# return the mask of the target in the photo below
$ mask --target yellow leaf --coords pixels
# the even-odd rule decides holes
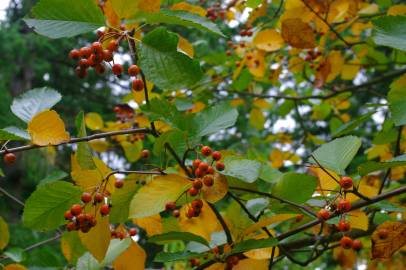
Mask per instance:
[[[158,12],[160,9],[160,0],[138,0],[139,2],[138,6],[139,10],[146,12],[155,13],[153,12]]]
[[[270,259],[272,256],[272,251],[273,247],[270,247],[266,248],[262,248],[250,250],[246,252],[242,253],[249,258],[257,260],[263,260]],[[258,234],[253,237],[253,239],[264,239],[270,237],[264,232],[260,233],[262,234]],[[274,255],[276,258],[279,254],[279,250],[276,246],[275,248]],[[271,229],[270,233],[273,235],[274,235],[274,233]]]
[[[83,245],[93,256],[96,259],[100,262],[104,259],[106,253],[109,246],[111,236],[109,220],[108,216],[102,217],[99,211],[99,207],[97,207],[96,222],[97,220],[96,226],[90,229],[88,233],[79,232],[79,237]]]
[[[138,161],[141,157],[141,153],[143,149],[143,142],[144,141],[140,140],[134,142],[130,142],[126,140],[122,141],[121,140],[120,144],[124,150],[125,156],[129,162],[133,162],[131,163]]]
[[[250,125],[256,129],[258,130],[262,130],[264,127],[265,121],[265,117],[263,113],[260,109],[254,108],[253,108],[250,113]]]
[[[8,264],[10,265],[6,265],[3,270],[28,270],[27,268],[20,264]]]
[[[301,57],[292,57],[291,59],[290,57],[288,64],[288,68],[291,72],[296,73],[301,72],[303,70],[305,62]]]
[[[93,150],[100,153],[107,151],[109,144],[105,141],[107,140],[100,139],[98,140],[93,140],[88,142],[88,143],[92,149]]]
[[[202,111],[205,107],[206,109],[206,104],[200,101],[198,101],[194,103],[193,106],[190,111],[192,113],[196,113]]]
[[[341,72],[343,67],[344,61],[340,51],[339,51],[334,50],[330,52],[327,58],[327,60],[330,64],[331,65],[331,69],[327,77],[326,81],[329,82],[335,79]]]
[[[97,113],[91,112],[92,113],[87,113],[85,116],[85,122],[87,127],[92,130],[101,130],[104,126],[104,122],[101,116]]]
[[[355,211],[351,211],[348,215],[348,220],[351,225],[351,228],[354,229],[354,228],[366,231],[368,230],[368,224],[369,226],[368,217],[363,211],[357,210],[353,210]]]
[[[197,14],[203,17],[205,17],[207,12],[204,8],[200,7],[201,6],[192,5],[186,2],[180,2],[173,5],[172,5],[170,9],[175,10],[179,10],[188,11],[188,12]]]
[[[297,18],[291,19],[286,19],[282,21],[282,35],[283,39],[293,47],[297,48],[306,49],[313,48],[316,46],[315,41],[315,36],[313,30],[310,25]]]
[[[330,5],[328,14],[327,21],[330,23],[334,23],[342,21],[348,16],[349,3],[348,0],[336,0]]]
[[[253,103],[254,106],[261,109],[268,109],[272,107],[272,103],[271,105],[267,100],[260,98],[258,98],[254,100]]]
[[[358,13],[359,14],[365,15],[378,13],[379,11],[379,6],[377,4],[373,3],[374,4],[367,3],[363,3],[362,5],[361,3],[361,8]]]
[[[249,269],[262,270],[267,270],[269,265],[269,260],[264,260],[246,259],[242,259],[244,260],[240,260],[238,264],[231,269],[236,270],[245,270]]]
[[[253,43],[258,49],[264,50],[270,52],[278,50],[283,47],[284,43],[284,41],[280,33],[273,29],[267,29],[257,33],[254,38]]]
[[[341,77],[344,80],[353,80],[359,72],[361,66],[356,64],[359,62],[357,61],[352,61],[348,64],[344,64],[342,68]],[[349,64],[351,63],[355,63],[353,65]]]
[[[406,15],[406,5],[404,4],[400,4],[398,5],[394,5],[388,8],[387,15],[393,16],[400,15]]]
[[[0,250],[4,249],[7,245],[8,245],[10,236],[9,233],[8,225],[2,217],[0,215]]]
[[[58,114],[53,110],[49,111],[45,111],[37,114],[33,118],[28,124],[27,130],[31,136],[32,142],[37,145],[43,146],[50,145],[57,145],[70,139],[69,134],[66,132],[64,123]]]
[[[255,76],[260,78],[264,76],[265,72],[265,51],[256,50],[251,53],[250,53],[246,55],[251,55],[250,59],[246,58],[245,56],[246,61],[246,65],[251,74]],[[241,65],[243,64],[242,62]]]
[[[207,201],[211,203],[214,203],[222,199],[227,193],[228,189],[228,185],[226,177],[220,174],[216,173],[215,172],[214,179],[214,183],[212,187],[203,186],[202,191],[203,198]]]
[[[371,198],[377,195],[379,190],[379,188],[372,186],[369,185],[365,183],[361,182],[359,186],[358,187],[358,191],[365,196]],[[356,201],[360,199],[359,197],[352,193],[348,193],[347,195],[347,199],[351,202],[352,202]]]
[[[247,24],[249,25],[253,23],[257,18],[262,17],[267,15],[268,11],[268,4],[266,0],[263,0],[260,6],[251,11],[250,15],[249,13],[249,19],[248,17]]]
[[[177,36],[179,37],[178,44],[178,50],[182,51],[184,53],[192,58],[193,58],[194,54],[194,49],[192,44],[186,39],[179,35]]]
[[[406,244],[406,223],[387,221],[380,225],[379,225],[373,233],[371,238],[372,242],[372,259],[387,259],[391,257],[395,252]]]
[[[127,250],[126,250],[117,257],[113,262],[113,266],[115,270],[145,270],[146,253],[142,247],[141,247],[135,242],[131,240],[131,243]]]
[[[244,234],[244,235],[248,235],[253,233],[259,230],[261,230],[262,227],[266,227],[270,225],[284,221],[290,219],[294,218],[298,215],[294,214],[278,214],[268,218],[264,218],[262,219],[258,222],[252,225],[245,229]]]
[[[151,181],[144,186],[140,188],[132,200],[130,206],[130,218],[139,218],[148,217],[157,214],[165,209],[166,202],[172,202],[177,200],[185,190],[191,186],[191,182],[184,177],[174,174],[167,174],[169,175],[158,176],[154,177]]]
[[[369,160],[379,157],[382,159],[382,157],[387,155],[387,153],[390,153],[390,145],[388,144],[383,144],[379,145],[375,145],[366,150],[367,154],[367,159]]]
[[[158,214],[148,217],[133,219],[133,223],[142,228],[146,231],[148,236],[152,236],[156,234],[161,234],[163,233],[163,229],[162,220],[159,214]]]
[[[273,169],[274,168],[279,168],[283,166],[283,154],[279,149],[275,148],[271,151],[269,158],[270,162],[271,161]]]
[[[328,194],[331,192],[328,190],[335,190],[338,186],[337,182],[325,172],[320,168],[313,167],[309,167],[309,171],[316,175],[318,178],[318,187],[317,191],[321,193],[322,194]],[[334,172],[333,171],[327,170],[334,178],[339,179],[339,176]]]
[[[230,101],[230,105],[234,107],[237,107],[244,104],[244,100],[240,98],[236,98]]]
[[[160,0],[111,0],[106,2],[111,2],[111,4],[115,12],[120,19],[127,19],[131,17],[137,13],[138,11],[151,12],[155,12],[159,11],[160,7]]]
[[[179,225],[182,231],[189,232],[200,236],[204,238],[208,241],[210,241],[211,234],[222,229],[215,215],[208,204],[203,200],[203,206],[200,214],[198,217],[188,218],[186,217],[186,213],[189,207],[188,205],[184,205],[180,210]]]
[[[108,26],[116,28],[119,28],[121,23],[119,16],[117,14],[113,8],[112,3],[112,1],[106,1],[104,2],[103,11],[105,16],[107,20]],[[98,5],[99,1],[99,0],[96,0]],[[111,39],[108,39],[109,42]],[[106,47],[108,43],[108,42],[107,42]]]
[[[206,270],[224,270],[226,268],[226,264],[222,263],[216,263],[206,268]]]
[[[338,247],[333,250],[333,254],[334,258],[338,261],[340,266],[344,269],[353,269],[354,265],[356,261],[356,253],[351,249],[345,249],[341,247]]]
[[[144,91],[136,91],[132,89],[132,91],[133,97],[135,101],[138,105],[142,105],[145,100],[145,95]],[[152,91],[154,84],[151,82],[147,80],[146,83],[147,87],[146,87],[148,91],[148,95],[150,96],[152,95]],[[149,126],[149,121],[148,124]],[[137,115],[136,117],[138,117]]]
[[[91,191],[99,185],[102,181],[111,171],[104,162],[96,157],[92,157],[97,169],[93,170],[85,170],[81,169],[74,155],[71,155],[71,167],[72,169],[71,174],[72,178],[77,185],[81,187],[85,191]],[[114,175],[109,177],[109,181],[107,185],[107,191],[111,193],[115,191],[114,183],[116,179]]]
[[[67,261],[71,263],[75,263],[78,258],[83,255],[84,254],[82,254],[84,250],[79,238],[78,233],[77,231],[73,231],[69,232],[66,232],[62,235],[60,243],[62,252]]]

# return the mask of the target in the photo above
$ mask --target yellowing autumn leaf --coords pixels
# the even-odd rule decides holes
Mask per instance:
[[[209,187],[208,187],[204,185],[201,191],[204,199],[210,203],[214,203],[222,199],[227,193],[228,189],[228,185],[226,177],[220,174],[216,173],[215,172],[214,178],[214,182],[213,186]]]
[[[275,148],[271,151],[271,152],[269,156],[269,161],[270,159],[273,168],[279,168],[283,166],[283,154],[279,149]]]
[[[191,186],[191,182],[184,177],[174,174],[169,174],[167,175],[157,176],[144,186],[140,188],[131,201],[129,215],[130,218],[139,218],[148,217],[157,214],[165,209],[166,202],[172,202],[177,200],[185,190]]]
[[[262,270],[267,270],[269,265],[269,260],[265,260],[247,259],[242,259],[244,260],[240,260],[238,264],[231,269],[236,270],[245,270],[249,269]]]
[[[109,145],[107,141],[102,139],[98,139],[100,140],[93,140],[88,142],[88,143],[92,150],[93,150],[100,153],[103,152],[107,151]]]
[[[139,11],[150,12],[156,12],[160,10],[160,0],[110,0],[111,4],[115,12],[119,18],[122,18],[127,19],[131,17]]]
[[[87,127],[92,130],[101,130],[104,126],[104,122],[101,116],[97,113],[91,112],[92,113],[87,113],[85,116],[85,122]]]
[[[4,270],[28,270],[27,268],[20,264],[8,264],[10,265],[6,265],[3,269]]]
[[[251,126],[258,130],[260,130],[264,129],[265,119],[265,117],[263,113],[260,109],[254,108],[253,108],[250,113],[250,115],[249,122]]]
[[[8,245],[10,236],[9,233],[8,225],[2,217],[0,215],[0,250],[2,250]]]
[[[265,52],[260,50],[256,50],[246,55],[248,56],[248,55],[252,56],[248,59],[246,56],[246,61],[245,63],[248,68],[248,69],[253,76],[261,78],[265,75]]]
[[[348,220],[351,225],[351,228],[356,229],[354,228],[366,231],[368,230],[369,220],[368,222],[368,217],[365,213],[365,212],[358,210],[353,210],[355,211],[351,211],[348,215]]]
[[[214,213],[211,209],[209,205],[203,200],[203,206],[200,214],[198,217],[190,218],[186,218],[186,213],[189,207],[188,205],[184,205],[180,210],[179,225],[182,231],[189,232],[200,236],[204,238],[208,241],[210,241],[211,234],[222,229]]]
[[[282,36],[285,41],[290,45],[295,48],[308,49],[316,47],[315,40],[315,36],[313,30],[310,25],[304,22],[298,18],[294,18],[292,19],[287,19],[282,21]]]
[[[361,183],[358,187],[358,192],[362,194],[367,197],[371,198],[377,195],[378,193],[379,188],[365,184],[367,183]],[[351,202],[352,202],[356,201],[360,199],[359,197],[352,193],[348,193],[347,195],[347,199]]]
[[[33,144],[42,146],[51,145],[57,145],[70,139],[69,134],[66,132],[64,123],[60,117],[53,109],[49,111],[45,111],[37,114],[33,118],[28,124],[28,128],[27,129],[31,137]]]
[[[400,15],[405,15],[406,13],[406,5],[405,4],[401,4],[397,5],[394,5],[388,8],[387,15],[393,16]]]
[[[156,234],[160,234],[163,233],[163,229],[162,220],[159,214],[157,214],[149,217],[139,218],[133,219],[133,223],[142,228],[146,231],[148,236],[152,236]]]
[[[279,49],[284,45],[284,41],[280,33],[273,29],[268,29],[261,31],[256,34],[253,40],[253,44],[259,49],[264,50],[270,52],[275,51]]]
[[[106,1],[104,2],[103,11],[108,23],[108,26],[116,28],[119,28],[121,23],[121,21],[119,17],[113,8],[112,3],[116,0],[111,0],[113,1]],[[103,42],[107,47],[108,42],[112,39],[108,39],[108,41]],[[97,5],[99,1],[100,0],[94,0],[97,1]]]
[[[265,248],[253,249],[246,252],[244,252],[244,255],[251,259],[262,260],[270,259],[272,256],[272,251],[273,247],[269,247]],[[266,233],[262,231],[262,233],[254,236],[253,239],[264,239],[269,237]],[[276,258],[279,254],[279,248],[275,247],[274,256],[276,256]],[[273,235],[274,235],[274,233],[271,229],[270,233]]]
[[[387,221],[380,225],[379,225],[373,233],[371,238],[372,242],[372,259],[387,259],[391,257],[394,253],[406,244],[406,223]]]
[[[309,171],[316,175],[318,179],[318,186],[317,191],[321,193],[322,194],[329,194],[330,190],[334,190],[338,187],[338,183],[328,174],[323,170],[320,168],[315,167],[311,167],[310,166]],[[328,170],[327,170],[335,179],[339,179],[339,177],[335,172]]]
[[[333,81],[341,72],[343,67],[344,61],[340,51],[334,50],[330,52],[327,58],[327,60],[330,64],[331,68],[329,73],[326,79],[327,82]]]
[[[190,3],[184,2],[180,2],[173,5],[172,5],[170,9],[175,10],[179,10],[188,11],[188,12],[197,14],[203,17],[206,16],[207,11],[203,8],[199,6],[188,4]]]
[[[341,247],[338,247],[333,250],[333,254],[334,258],[338,261],[340,266],[344,269],[353,269],[354,265],[356,261],[356,253],[351,249],[345,249]]]
[[[113,266],[115,270],[145,270],[146,253],[142,247],[141,247],[135,242],[131,240],[131,242],[130,246],[113,261]]]
[[[267,15],[268,2],[265,0],[263,0],[260,6],[251,11],[250,15],[249,13],[249,19],[248,17],[247,24],[249,25],[253,23],[257,18]]]
[[[186,39],[179,35],[177,36],[179,37],[178,44],[178,50],[182,51],[183,52],[192,58],[193,58],[194,54],[194,49],[192,44]]]
[[[96,217],[96,221],[97,221],[96,225],[90,231],[86,233],[79,232],[79,237],[84,247],[92,254],[94,258],[101,262],[104,258],[110,243],[111,234],[109,220],[108,216],[101,217],[101,213],[97,212]],[[97,206],[97,211],[99,208]]]
[[[305,62],[301,57],[292,57],[291,59],[290,57],[288,64],[288,68],[291,72],[296,73],[301,72],[303,70]]]

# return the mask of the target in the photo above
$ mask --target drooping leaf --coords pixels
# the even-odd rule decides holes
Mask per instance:
[[[11,127],[7,127],[0,130],[0,140],[4,140],[19,141],[30,140],[30,135],[26,131],[14,126],[9,126]]]
[[[11,111],[18,117],[25,122],[29,122],[33,117],[39,113],[51,108],[61,100],[62,96],[55,90],[50,88],[45,87],[43,88],[38,88],[30,90],[19,96],[14,99],[11,107]]]
[[[373,39],[376,44],[386,46],[397,49],[406,51],[406,16],[383,16],[379,18],[374,20],[373,21],[374,28],[373,35]]]
[[[358,167],[358,171],[361,176],[363,176],[375,171],[392,168],[394,167],[406,165],[406,155],[401,155],[391,159],[383,162],[369,161],[363,163]]]
[[[361,141],[358,137],[352,136],[348,136],[336,139],[317,148],[312,154],[317,161],[324,167],[328,169],[332,170],[341,175],[345,175],[345,169],[353,159],[361,145]],[[314,163],[315,162],[312,157],[310,161]]]
[[[225,169],[221,174],[234,177],[248,183],[252,183],[256,181],[259,177],[261,172],[261,168],[262,164],[255,160],[244,159],[244,158],[233,156],[229,156],[224,159]]]
[[[207,246],[209,246],[209,244],[205,239],[200,236],[187,232],[169,232],[167,233],[153,236],[148,239],[149,242],[160,244],[164,244],[174,240],[191,241],[197,242]]]
[[[172,174],[168,174],[170,175],[157,176],[151,181],[144,186],[140,188],[133,198],[130,205],[129,218],[138,218],[147,217],[158,213],[164,210],[167,202],[176,201],[181,194],[190,186],[190,181],[183,177],[178,175]]]
[[[139,51],[139,64],[144,72],[147,79],[155,84],[159,87],[165,90],[176,90],[192,86],[200,80],[202,76],[202,73],[199,62],[182,53],[177,51],[178,37],[176,34],[169,32],[163,27],[159,27],[146,35],[142,40]]]
[[[282,21],[282,36],[285,41],[290,45],[296,48],[307,49],[313,48],[316,46],[315,39],[315,35],[313,30],[309,24],[303,21],[299,18],[289,18],[291,19],[286,19]]]
[[[344,124],[337,129],[336,129],[332,135],[334,137],[339,137],[347,134],[351,132],[364,122],[368,121],[375,112],[376,111],[373,111],[359,117],[351,121]]]
[[[312,197],[312,193],[313,194],[317,185],[317,179],[313,176],[304,174],[290,172],[284,174],[279,178],[275,184],[272,189],[272,194],[281,198],[300,204],[305,202]]]
[[[279,242],[274,238],[267,238],[265,239],[251,239],[245,240],[236,244],[234,248],[233,248],[231,252],[235,254],[236,253],[240,253],[256,249],[258,249],[276,246]]]
[[[395,252],[399,249],[406,244],[406,224],[399,222],[387,221],[377,227],[373,233],[371,238],[372,242],[372,259],[376,259],[378,258],[382,259],[386,259],[390,258],[393,254]],[[384,229],[386,233],[379,233],[383,231]]]
[[[77,161],[79,165],[82,169],[87,169],[91,170],[96,169],[96,166],[93,160],[93,157],[88,143],[86,142],[79,142],[77,147],[76,158]],[[79,138],[87,136],[86,128],[85,123],[84,112],[82,111],[77,115],[76,120],[76,125],[77,133]]]
[[[136,193],[139,188],[139,186],[136,179],[129,178],[124,181],[124,186],[121,188],[116,190],[112,196],[112,201],[115,203],[110,212],[110,221],[113,223],[122,223],[128,220],[130,203],[132,199]]]
[[[79,188],[67,182],[61,181],[56,181],[41,186],[36,189],[27,200],[24,207],[23,220],[24,225],[30,228],[38,230],[51,230],[56,228],[65,223],[64,214],[66,210],[70,209],[71,205],[80,201],[81,192]]]
[[[8,225],[2,217],[0,215],[0,250],[2,250],[8,245],[10,236],[9,233]]]
[[[145,264],[147,256],[147,255],[143,248],[141,247],[135,242],[131,240],[131,243],[128,249],[123,252],[113,263],[113,266],[115,270],[144,270],[145,268]]]
[[[33,27],[36,32],[42,35],[52,38],[72,37],[77,35],[95,30],[104,25],[104,17],[102,13],[94,0],[81,0],[80,5],[78,5],[76,1],[53,0],[41,0],[33,7],[32,12],[35,19],[23,19],[29,27]]]
[[[390,90],[387,97],[388,99],[390,112],[391,112],[393,120],[397,126],[400,126],[406,124],[406,86],[405,88],[406,80],[406,73],[390,84]]]
[[[33,144],[42,146],[51,145],[57,145],[70,139],[69,135],[65,129],[65,125],[63,121],[60,117],[55,111],[51,110],[52,111],[44,111],[34,116],[34,118],[28,123],[28,127],[27,129],[31,137]]]

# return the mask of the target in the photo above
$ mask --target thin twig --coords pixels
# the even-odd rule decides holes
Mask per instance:
[[[4,194],[4,195],[8,197],[17,203],[21,206],[23,207],[25,206],[24,203],[13,195],[11,194],[6,190],[1,187],[0,188],[0,192]]]

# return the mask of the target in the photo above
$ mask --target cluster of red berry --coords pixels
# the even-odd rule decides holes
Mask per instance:
[[[241,35],[239,36],[245,37],[243,36],[251,37],[253,34],[252,27],[250,26],[246,26],[245,28],[241,29],[239,33]]]
[[[218,20],[216,19],[219,18],[223,20],[225,19],[225,10],[221,8],[221,4],[222,3],[218,2],[216,3],[215,3],[210,7],[207,8],[207,12],[206,17],[212,21]]]
[[[5,153],[3,157],[3,159],[5,163],[5,164],[9,165],[13,165],[15,163],[16,159],[16,155],[13,153]]]
[[[309,66],[311,69],[315,68],[315,63],[313,61],[315,60],[323,54],[319,51],[315,52],[316,51],[309,50],[306,55],[304,59],[306,62],[310,62]],[[320,69],[322,64],[320,64],[317,70],[319,70]]]
[[[111,232],[111,237],[114,238],[122,240],[123,239],[127,237],[132,237],[138,234],[138,232],[136,228],[131,228],[127,229],[123,227],[117,228],[112,227],[110,228]]]
[[[70,231],[76,230],[80,230],[84,233],[87,233],[90,229],[96,225],[96,220],[95,216],[89,213],[83,213],[84,207],[81,206],[83,205],[78,204],[74,204],[64,215],[65,219],[69,221],[69,222],[66,226],[67,230]]]

